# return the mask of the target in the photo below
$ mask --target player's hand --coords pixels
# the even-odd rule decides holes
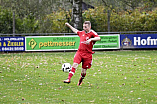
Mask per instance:
[[[88,39],[86,42],[86,44],[89,44],[91,41],[91,39]]]
[[[71,25],[69,23],[65,23],[65,25],[69,27]]]

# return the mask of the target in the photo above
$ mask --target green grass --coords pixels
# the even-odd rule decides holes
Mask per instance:
[[[66,62],[73,63],[73,59],[75,52],[67,52],[63,53],[61,52],[25,53],[0,53],[0,103],[23,104],[35,104],[39,103],[42,104],[46,103],[57,104],[78,104],[82,103],[97,104],[134,104],[153,104],[157,103],[157,50],[152,50],[148,51],[112,51],[96,52],[93,56],[93,64],[91,68],[87,70],[87,75],[84,80],[84,84],[77,86],[78,81],[80,77],[81,69],[81,63],[76,71],[75,75],[73,76],[70,84],[66,84],[61,81],[66,79],[69,73],[64,73],[61,69],[62,63]]]

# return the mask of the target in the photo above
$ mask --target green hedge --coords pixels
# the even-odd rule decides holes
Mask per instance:
[[[127,11],[115,12],[115,10],[110,10],[110,30],[111,32],[130,31],[156,31],[157,29],[157,9],[156,9],[152,11],[143,11],[139,9],[136,9],[132,11]],[[83,17],[83,21],[88,20],[92,22],[92,27],[95,31],[100,32],[107,32],[108,30],[108,13],[106,8],[102,7],[97,7],[94,9],[90,9],[86,11],[84,11],[82,15]],[[44,21],[46,20],[45,24],[47,24],[47,20],[50,24],[50,26],[46,29],[49,29],[50,30],[46,32],[67,32],[67,28],[65,27],[64,23],[68,21],[67,17],[68,18],[70,18],[71,12],[70,13],[70,14],[64,11],[65,10],[61,10],[48,15],[47,15]]]
[[[23,18],[19,18],[18,14],[17,13],[15,17],[16,23],[16,33],[58,33],[69,32],[69,29],[65,26],[65,22],[69,22],[72,20],[70,19],[72,14],[71,10],[69,11],[68,12],[63,9],[59,9],[57,12],[53,12],[50,14],[42,16],[42,18],[38,19],[36,19],[32,13],[31,13]],[[125,11],[121,11],[117,13],[115,10],[110,10],[110,30],[111,32],[130,31],[156,31],[157,29],[157,8],[152,11],[146,11],[140,9],[140,8],[138,9]],[[88,20],[92,22],[92,27],[95,31],[100,32],[107,32],[108,30],[108,23],[107,25],[108,19],[108,9],[104,8],[106,7],[97,7],[94,9],[90,9],[82,13],[83,19],[83,21]],[[12,15],[12,11],[10,10],[5,10],[0,8],[0,33],[12,33],[12,20],[13,22]]]
[[[37,32],[37,31],[39,28],[39,24],[38,19],[37,21],[31,12],[30,14],[25,17],[21,19],[18,15],[17,13],[15,16],[15,33],[33,33]],[[9,9],[4,9],[0,8],[0,33],[6,34],[10,34],[13,33],[13,11]]]
[[[122,11],[118,13],[117,13],[113,10],[110,11],[110,31],[112,32],[129,31],[156,31],[157,29],[157,9],[153,11],[140,11],[140,9],[136,9],[132,11]],[[92,22],[93,28],[94,29],[99,32],[103,31],[107,32],[108,26],[107,22],[108,20],[108,14],[106,9],[102,7],[99,7],[94,10],[90,9],[90,10],[84,12],[83,15],[84,20],[90,20]]]

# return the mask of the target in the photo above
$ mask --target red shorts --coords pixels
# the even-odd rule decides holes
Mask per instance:
[[[80,64],[82,61],[82,67],[83,69],[87,69],[91,68],[92,62],[92,54],[90,53],[76,52],[75,56],[74,57],[74,61],[72,62]]]

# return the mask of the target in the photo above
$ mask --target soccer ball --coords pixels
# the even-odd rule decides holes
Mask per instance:
[[[71,70],[71,64],[69,63],[64,63],[62,66],[63,73],[64,72],[69,73]]]

